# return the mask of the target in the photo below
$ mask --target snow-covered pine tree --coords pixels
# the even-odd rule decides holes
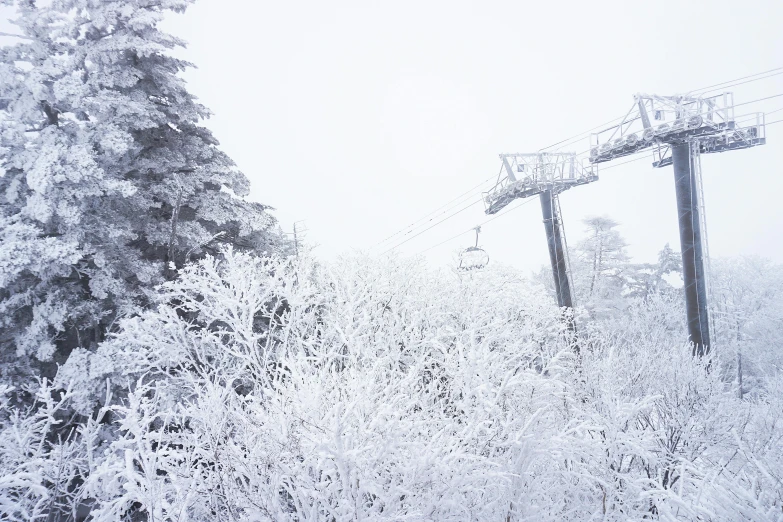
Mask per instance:
[[[682,271],[682,265],[680,253],[672,249],[668,242],[658,254],[658,259],[656,263],[629,263],[624,270],[625,274],[626,296],[631,297],[636,297],[647,300],[653,294],[666,291],[671,291],[673,288],[665,278],[675,273],[678,277]]]
[[[588,310],[592,316],[603,316],[611,310],[623,308],[622,297],[625,283],[624,272],[628,264],[628,257],[625,250],[626,242],[615,228],[620,224],[607,216],[593,216],[583,220],[587,236],[575,245],[575,255],[571,257],[575,292],[578,302]]]
[[[265,206],[242,199],[248,192],[248,180],[218,148],[216,139],[200,123],[210,113],[189,94],[179,74],[191,64],[171,56],[170,51],[185,43],[157,28],[165,12],[182,12],[193,0],[55,0],[4,2],[16,4],[19,42],[0,50],[0,309],[0,341],[4,358],[20,358],[25,364],[1,365],[23,370],[32,360],[61,362],[74,347],[98,343],[116,317],[146,304],[146,290],[174,274],[177,267],[224,242],[243,249],[270,252],[284,247],[273,217],[266,212]]]

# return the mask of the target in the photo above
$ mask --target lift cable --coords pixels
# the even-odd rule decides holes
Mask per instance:
[[[646,149],[630,155],[628,156],[631,157],[641,154],[641,156],[619,163],[616,163],[609,166],[603,167],[601,169],[602,172],[611,169],[630,163],[638,161],[648,158],[643,154],[651,151]],[[783,122],[783,119],[773,121],[764,123],[765,127],[778,123]],[[769,114],[783,110],[783,108],[779,108]]]
[[[409,241],[440,224],[482,201],[483,200],[479,199],[440,220],[414,235],[400,242],[384,251],[382,255],[401,246]],[[406,234],[427,224],[440,215],[444,214],[458,205],[451,205],[451,207],[446,209],[438,215],[432,216],[434,212],[429,214],[423,218],[406,227],[372,247],[373,248],[387,242],[391,239],[406,231],[413,226],[413,229],[409,230]],[[435,212],[437,212],[445,207],[449,207],[451,203],[460,199],[474,191],[479,187],[494,177],[493,176],[484,180],[480,183],[446,204],[440,207]],[[783,92],[773,95],[748,101],[730,106],[732,108],[742,106],[783,96]],[[583,136],[596,129],[615,121],[620,120],[625,117],[615,118],[603,124],[596,126],[582,134],[573,136],[574,138]],[[602,168],[601,171],[606,170],[632,162],[644,159],[644,156]],[[546,147],[538,150],[543,151],[566,141],[572,138],[570,138]],[[586,155],[590,152],[590,148],[576,154],[577,157]],[[767,73],[758,73],[759,74],[737,79],[731,81],[736,81]],[[778,121],[768,122],[764,125],[770,125],[778,123],[783,120],[776,120]],[[743,83],[760,80],[769,77],[766,76],[761,78],[757,78]],[[771,70],[766,72],[770,72],[779,70],[783,70],[783,67]],[[771,114],[782,109],[777,109],[769,113]],[[689,91],[693,93],[698,91]],[[424,221],[418,225],[415,224]],[[465,234],[463,232],[458,235]]]
[[[385,254],[395,249],[443,222],[482,201],[480,198],[476,201],[428,227],[428,228],[390,248],[382,253]],[[601,172],[634,162],[640,161],[649,158],[647,154],[650,150],[642,150],[637,153],[629,156],[634,156],[639,153],[639,156],[620,163],[616,163],[606,167],[602,167]],[[456,235],[440,243],[421,252],[422,253],[441,245],[475,229],[471,226],[471,228]],[[481,225],[489,222],[513,209],[518,208],[523,205],[519,205],[504,212],[502,212],[480,224]],[[765,123],[769,125],[783,121],[783,120],[775,120],[777,121]],[[531,201],[533,199],[525,201]],[[585,153],[580,153],[580,155]]]
[[[734,121],[737,124],[755,120],[757,117],[758,113],[748,113],[735,117]],[[783,107],[782,107],[769,111],[763,111],[765,118],[770,115],[778,112],[783,111]]]
[[[405,239],[381,253],[382,256],[389,252],[396,249],[402,245],[408,242],[426,232],[438,225],[451,218],[474,206],[479,203],[483,202],[483,198],[479,198],[466,206],[438,221],[421,231],[410,237]]]
[[[783,93],[770,96],[765,98],[761,98],[757,100],[753,100],[732,106],[729,107],[729,108],[756,102],[766,100],[772,98],[783,96]],[[576,158],[580,157],[585,156],[589,153],[591,149],[589,148],[576,153]],[[745,116],[752,116],[750,115],[744,115],[737,119],[733,120],[736,122],[751,121],[754,117],[748,117],[741,119]],[[765,126],[771,125],[778,122],[776,121],[773,122],[765,122],[764,125]],[[783,109],[777,109],[766,114],[771,114],[779,111]],[[613,167],[602,167],[601,170],[606,170]]]
[[[467,200],[465,196],[474,195],[475,191],[482,186],[497,176],[490,176],[468,190],[421,218],[370,247],[372,249],[381,245],[402,234],[408,234],[423,226]]]
[[[742,103],[732,105],[725,108],[729,109],[763,101],[783,96],[783,93],[779,93],[765,97],[747,101]],[[589,153],[591,149],[589,148],[575,154],[578,157],[583,156]],[[696,114],[693,116],[700,115],[705,115],[709,113],[705,112],[703,113]],[[777,109],[769,113],[770,114],[778,111],[781,109]],[[751,118],[747,118],[744,120],[739,121],[747,121]],[[604,170],[612,167],[606,167],[601,169]],[[747,115],[743,115],[739,117],[741,118]],[[772,123],[767,123],[764,125],[768,125]]]
[[[730,84],[723,87],[726,88],[762,80],[770,77],[783,74],[783,66],[766,72],[744,77],[713,85],[706,88],[690,91],[686,94],[698,93],[703,94],[710,91],[704,90],[719,85]],[[579,141],[583,138],[589,135],[589,133],[599,128],[612,123],[618,120],[622,120],[624,117],[617,117],[602,124],[594,127],[586,131],[538,150],[541,151],[560,145],[556,150],[559,150],[566,146]],[[768,73],[774,71],[779,71],[777,73],[737,83],[731,83],[741,80]],[[745,104],[762,100],[753,100],[753,101],[743,103]],[[739,106],[744,104],[738,104],[734,106]]]
[[[732,105],[726,108],[733,108],[750,104],[766,100],[783,96],[783,93],[779,93],[773,95],[741,103]]]
[[[611,165],[607,167],[604,167],[600,170],[603,171],[608,170],[614,168],[630,163],[643,160],[646,159],[650,159],[649,157],[645,155],[641,155],[641,156],[619,163]],[[648,151],[643,151],[646,152],[650,152]]]
[[[547,151],[546,150],[561,144],[569,144],[572,142],[564,143],[570,140],[580,141],[591,132],[597,129],[623,119],[623,115],[612,119],[604,123],[595,126],[588,130],[565,139],[545,147],[538,149],[539,152]],[[564,145],[554,150],[559,150],[565,146]]]
[[[522,200],[523,202],[514,206],[510,206],[503,211],[478,224],[478,226],[482,226],[531,202],[535,200],[534,198]],[[474,231],[476,227],[474,226],[451,237],[441,242],[427,248],[417,253],[417,255],[420,255],[431,250],[451,241],[467,233]]]
[[[685,94],[697,94],[702,95],[706,93],[713,92],[740,85],[762,80],[783,74],[783,67],[769,70],[762,73],[759,73],[730,81],[724,82],[700,89],[690,91]],[[717,90],[712,88],[717,87]],[[757,78],[756,76],[762,76]]]

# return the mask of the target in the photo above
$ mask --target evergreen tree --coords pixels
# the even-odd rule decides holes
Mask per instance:
[[[199,123],[210,114],[187,90],[179,74],[191,64],[171,56],[170,50],[185,43],[156,27],[166,12],[182,12],[193,0],[55,0],[38,4],[35,0],[17,1],[19,43],[0,49],[0,96],[4,103],[0,115],[0,296],[0,327],[3,359],[62,361],[74,347],[96,345],[117,317],[145,305],[149,288],[172,276],[184,263],[223,243],[259,252],[285,248],[275,222],[265,206],[242,199],[248,192],[248,180],[219,148],[214,136]]]
[[[625,283],[625,271],[628,265],[628,257],[625,250],[626,243],[616,228],[619,223],[606,216],[588,217],[583,220],[587,234],[586,238],[578,242],[575,247],[575,255],[571,257],[573,280],[577,302],[586,307],[592,315],[606,312],[611,309],[623,307],[622,299]]]
[[[671,290],[673,288],[664,277],[673,274],[681,276],[682,268],[682,262],[680,253],[673,250],[668,243],[659,253],[657,263],[651,263],[629,264],[626,270],[626,282],[628,297],[639,297],[646,300],[653,294]]]
[[[591,265],[588,295],[592,296],[598,293],[604,280],[613,278],[617,280],[622,271],[622,266],[628,259],[625,252],[626,242],[615,228],[620,224],[606,216],[594,216],[583,220],[589,236],[577,246],[580,256]]]

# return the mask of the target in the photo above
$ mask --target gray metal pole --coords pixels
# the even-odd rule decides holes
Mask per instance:
[[[705,274],[704,268],[699,213],[699,206],[694,164],[695,156],[689,143],[672,145],[672,153],[681,246],[687,321],[690,340],[693,344],[693,354],[700,356],[709,353],[710,343]]]
[[[570,286],[568,277],[566,260],[561,233],[560,219],[553,201],[554,196],[551,190],[547,190],[540,193],[540,198],[550,258],[553,274],[558,306],[573,310],[573,305]],[[572,315],[568,315],[567,326],[571,333],[575,332],[575,323]],[[574,340],[575,351],[580,351]]]

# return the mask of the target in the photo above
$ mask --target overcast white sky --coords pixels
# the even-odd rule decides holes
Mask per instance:
[[[191,42],[184,55],[199,66],[187,75],[191,88],[215,114],[209,123],[224,147],[253,182],[253,198],[273,206],[285,230],[296,220],[306,220],[309,242],[318,244],[316,254],[327,257],[354,249],[365,250],[499,171],[498,153],[534,151],[627,112],[636,92],[673,94],[783,66],[783,4],[780,0],[732,1],[574,1],[458,2],[396,1],[392,2],[200,0],[185,15],[170,19],[166,28]],[[769,126],[767,146],[703,157],[703,165],[711,252],[715,256],[757,254],[783,261],[781,188],[783,124]],[[652,169],[648,160],[606,170],[599,182],[563,193],[561,202],[569,238],[575,242],[582,233],[582,217],[606,213],[620,222],[634,258],[651,261],[666,242],[679,249],[672,169]],[[537,200],[484,226],[480,241],[494,261],[532,270],[549,261]],[[401,246],[400,252],[413,255],[486,219],[479,204]],[[733,88],[736,103],[783,92],[782,75]],[[425,254],[435,264],[449,263],[455,249],[470,245],[474,238],[469,233]],[[782,97],[742,108],[751,111],[783,108]],[[572,147],[576,153],[587,148],[587,140]],[[769,121],[783,118],[783,110],[769,117]]]
[[[215,114],[207,124],[252,182],[252,198],[272,206],[284,229],[290,232],[293,221],[304,220],[317,255],[328,257],[351,250],[365,250],[499,171],[498,153],[533,151],[626,113],[636,92],[673,94],[783,66],[783,0],[627,1],[327,1],[199,0],[186,14],[168,19],[165,28],[191,42],[183,55],[199,67],[186,75],[191,89]],[[783,261],[781,188],[783,123],[769,126],[767,146],[703,157],[703,165],[711,252],[715,256],[757,254]],[[563,193],[561,202],[570,242],[578,240],[585,215],[607,214],[617,220],[636,260],[652,260],[666,242],[679,249],[672,169],[653,169],[646,160],[607,170],[598,182]],[[480,242],[496,262],[533,270],[549,261],[537,200],[484,226]],[[402,254],[415,254],[487,219],[480,204],[401,246]],[[732,88],[737,103],[783,92],[783,75]],[[425,254],[435,264],[449,263],[456,249],[470,245],[474,238],[469,233]],[[783,97],[743,107],[749,111],[783,108]],[[571,149],[578,153],[588,147],[587,139]],[[767,120],[783,119],[782,110]]]

